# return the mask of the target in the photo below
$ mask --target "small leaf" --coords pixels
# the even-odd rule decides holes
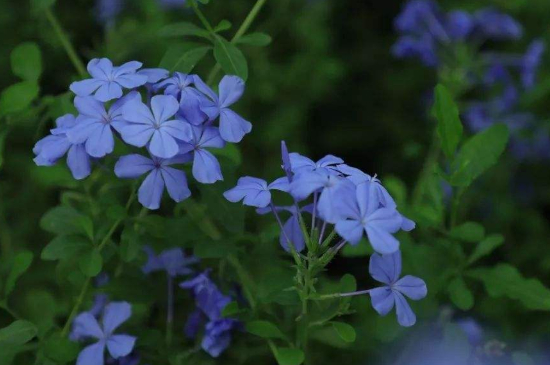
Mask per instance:
[[[450,296],[451,301],[461,310],[468,310],[472,308],[474,304],[474,298],[472,293],[466,284],[462,277],[455,277],[449,284],[447,288]]]
[[[455,152],[462,137],[463,127],[459,117],[458,109],[451,95],[446,87],[440,84],[435,89],[435,102],[433,108],[433,112],[438,121],[437,132],[441,142],[442,149],[449,160],[453,160]]]
[[[101,271],[103,263],[102,257],[99,251],[94,248],[85,253],[80,256],[79,261],[79,266],[81,270],[86,276],[90,277],[94,277],[98,275]]]
[[[237,40],[237,43],[242,44],[253,46],[263,47],[269,45],[272,41],[272,37],[267,34],[259,32],[255,32],[257,33],[253,33],[247,34],[241,37]]]
[[[177,22],[179,23],[170,24],[162,28],[159,33],[160,36],[169,37],[192,36],[196,36],[205,38],[209,39],[210,35],[208,31],[192,23],[188,22]]]
[[[346,342],[351,343],[355,341],[356,339],[356,333],[354,328],[350,325],[346,323],[340,322],[331,322],[332,325],[335,331],[342,340]]]
[[[4,328],[0,329],[0,348],[4,347],[13,346],[19,346],[23,345],[31,340],[36,336],[38,331],[34,325],[30,322],[22,320],[17,320],[8,326]]]
[[[49,232],[62,235],[65,234],[73,234],[84,233],[91,239],[93,239],[93,224],[90,218],[82,214],[73,208],[65,206],[58,206],[48,211],[42,218],[40,222],[41,228]]]
[[[222,37],[218,37],[215,43],[214,50],[214,56],[226,74],[231,75],[236,75],[246,81],[248,74],[248,67],[246,59],[240,50],[235,46],[223,38]]]
[[[42,62],[40,49],[34,42],[25,42],[16,47],[12,52],[10,57],[11,59],[11,65],[13,73],[26,81],[32,81],[36,82],[40,77],[42,70]]]
[[[349,274],[345,274],[340,280],[340,291],[344,293],[345,292],[352,292],[356,290],[357,290],[357,286],[355,277],[353,275]]]
[[[297,365],[302,364],[305,359],[305,355],[301,350],[294,348],[277,348],[275,354],[276,359],[279,365]]]
[[[119,252],[121,259],[125,262],[131,262],[137,259],[142,251],[143,243],[140,238],[137,232],[133,229],[129,227],[125,227],[122,233],[121,237],[121,241],[120,245]]]
[[[465,142],[458,154],[454,164],[454,172],[451,176],[450,183],[455,186],[467,187],[478,177],[497,162],[500,156],[505,149],[509,135],[508,128],[503,124],[496,124],[491,127],[475,135]]]
[[[63,336],[59,333],[55,333],[46,340],[44,344],[44,354],[50,359],[59,363],[64,364],[72,361],[76,359],[80,349],[78,343],[71,341],[67,338]]]
[[[232,301],[223,308],[222,313],[222,317],[227,318],[235,315],[240,313],[241,311],[237,302],[236,301]]]
[[[286,337],[276,325],[268,321],[262,320],[257,320],[246,323],[246,331],[257,336],[264,338],[269,338],[273,339],[274,338],[285,339]]]
[[[42,260],[58,260],[68,258],[92,247],[90,241],[84,237],[79,235],[62,235],[55,238],[42,250],[41,257]]]
[[[481,241],[484,237],[485,233],[485,229],[481,224],[474,222],[466,222],[452,229],[449,233],[451,237],[464,241],[469,242],[477,242]]]
[[[495,234],[486,237],[483,241],[479,242],[472,254],[468,260],[468,264],[472,264],[481,258],[489,254],[504,243],[504,237],[499,234]]]
[[[33,260],[33,256],[32,252],[28,251],[22,251],[15,256],[11,270],[6,280],[5,289],[4,287],[6,297],[10,294],[13,289],[18,278],[28,270]]]
[[[520,301],[526,308],[533,310],[550,310],[550,290],[541,283],[538,279],[532,278],[524,278],[520,272],[514,267],[508,264],[498,264],[497,266],[490,268],[471,269],[465,273],[470,277],[482,281],[488,294],[493,297],[501,297],[503,296]]]
[[[39,88],[36,82],[24,81],[10,86],[4,90],[0,96],[0,116],[20,112],[29,107],[32,102],[39,94]]]
[[[202,59],[211,48],[210,46],[203,46],[194,44],[196,45],[185,45],[181,47],[173,47],[168,50],[161,61],[159,67],[164,68],[171,72],[190,73],[198,62]]]
[[[220,21],[220,23],[215,27],[214,28],[214,32],[219,32],[224,31],[230,29],[232,25],[230,21],[223,19],[225,20]]]

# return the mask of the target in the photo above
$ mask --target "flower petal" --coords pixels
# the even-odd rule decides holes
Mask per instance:
[[[132,313],[132,309],[131,305],[127,302],[110,302],[105,308],[102,321],[104,332],[106,337],[110,337],[110,336],[114,331],[117,328],[124,322],[129,319]]]
[[[353,245],[357,244],[361,239],[363,235],[364,228],[359,221],[355,220],[343,220],[336,223],[335,227],[336,231],[341,237],[345,239]]]
[[[96,318],[92,314],[88,312],[83,312],[76,317],[73,323],[73,331],[78,333],[80,337],[89,337],[99,339],[103,338],[104,334],[98,323]]]
[[[123,118],[129,122],[143,124],[151,125],[151,126],[155,125],[155,120],[153,115],[150,110],[141,100],[141,99],[136,97],[132,99],[125,103],[122,109]]]
[[[100,158],[112,152],[114,148],[114,140],[112,131],[110,125],[106,124],[101,124],[97,123],[97,127],[95,129],[90,135],[85,144],[87,153],[93,157]]]
[[[159,208],[162,195],[164,188],[164,182],[160,173],[158,169],[155,169],[147,176],[141,185],[138,191],[138,200],[141,204],[149,209],[154,210]]]
[[[198,181],[202,183],[210,184],[223,179],[221,170],[220,165],[216,157],[209,152],[201,149],[194,152],[194,159],[193,166],[192,170],[194,178]]]
[[[106,345],[109,352],[111,356],[115,359],[125,356],[131,353],[134,347],[136,339],[135,337],[127,335],[113,335],[107,339]]]
[[[186,177],[185,172],[173,168],[167,167],[163,167],[161,170],[162,177],[166,186],[169,195],[175,202],[180,202],[186,199],[191,195],[191,191],[189,190]]]
[[[371,299],[371,304],[378,314],[384,316],[388,314],[394,306],[395,300],[395,295],[389,287],[381,287],[373,289],[369,292]]]
[[[155,156],[160,158],[167,159],[173,157],[178,154],[179,150],[179,146],[171,135],[165,130],[163,128],[155,130],[152,136],[151,141],[149,145],[149,149],[151,153]]]
[[[231,105],[240,99],[244,91],[245,86],[244,82],[240,77],[236,76],[231,76],[227,75],[222,78],[219,84],[219,99],[220,107],[225,108]]]
[[[102,86],[106,81],[99,80],[95,79],[87,79],[85,80],[72,82],[69,88],[72,92],[78,96],[84,97],[90,95]]]
[[[107,115],[104,104],[94,98],[90,96],[85,97],[81,97],[77,96],[74,100],[74,105],[80,114],[99,120],[97,121],[102,121]]]
[[[394,289],[397,290],[408,297],[413,300],[419,300],[424,298],[427,294],[427,287],[425,283],[422,279],[409,275],[402,278],[396,282],[393,286]]]
[[[96,79],[103,80],[107,80],[111,75],[113,71],[113,64],[109,59],[105,58],[96,58],[91,60],[90,60],[87,66],[87,69],[91,76]]]
[[[379,253],[384,254],[389,254],[393,253],[399,249],[399,241],[388,232],[375,226],[367,225],[366,230],[369,241],[374,249]]]
[[[236,143],[240,142],[245,135],[251,131],[252,127],[251,123],[247,121],[241,117],[236,113],[229,109],[226,108],[221,110],[220,115],[220,133],[222,137],[225,141]]]
[[[168,121],[162,122],[161,129],[173,137],[183,141],[189,141],[192,137],[192,132],[190,124],[180,120],[172,120]]]
[[[390,285],[394,283],[398,280],[401,273],[402,262],[400,250],[396,252],[392,254],[380,255],[375,253],[371,256],[369,264],[369,272],[372,277],[376,280],[385,284]]]
[[[401,326],[408,327],[413,326],[416,322],[416,316],[408,303],[401,293],[394,291],[393,293],[395,297],[395,303],[398,321]]]
[[[83,349],[80,353],[76,361],[76,365],[104,365],[104,358],[105,342],[101,341],[94,344],[88,346]]]
[[[115,82],[109,82],[104,82],[96,92],[95,91],[94,97],[101,102],[105,102],[122,97],[123,94],[121,86]]]
[[[153,161],[150,159],[138,154],[132,154],[123,156],[119,159],[115,165],[114,171],[116,176],[120,178],[136,178],[145,173],[150,171],[155,168]]]
[[[297,252],[301,252],[305,246],[305,242],[304,237],[297,217],[294,213],[285,223],[283,227],[284,233],[282,231],[279,238],[279,241],[284,250],[288,252],[290,251],[288,242],[286,238],[288,237]]]
[[[145,124],[129,123],[129,124],[122,126],[120,130],[121,136],[124,141],[129,144],[138,147],[144,147],[150,140],[155,130],[151,125]]]
[[[173,96],[167,95],[156,95],[151,100],[151,107],[155,121],[158,123],[161,123],[167,120],[171,117],[176,114],[179,108],[179,104],[177,100]]]
[[[85,178],[90,175],[91,171],[91,163],[90,158],[85,149],[84,144],[77,144],[72,146],[69,150],[67,158],[67,164],[73,176],[76,180],[80,180]]]

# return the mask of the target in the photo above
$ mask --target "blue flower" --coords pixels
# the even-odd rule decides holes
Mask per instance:
[[[444,23],[444,16],[437,5],[434,1],[420,0],[413,0],[406,3],[402,11],[395,20],[395,26],[398,31],[402,33],[422,34],[425,33],[429,34],[439,40],[448,40],[448,35],[445,30],[443,23]]]
[[[154,96],[151,100],[151,109],[138,99],[131,100],[124,105],[123,110],[123,117],[128,123],[122,127],[120,131],[122,139],[127,143],[139,147],[145,147],[149,142],[149,150],[154,156],[165,159],[174,157],[180,151],[176,140],[189,140],[191,137],[191,130],[190,125],[180,120],[171,119],[177,112],[179,108],[179,104],[173,96]]]
[[[335,167],[345,162],[340,158],[332,155],[328,155],[316,162],[308,158],[297,153],[290,153],[289,157],[292,170],[296,174],[307,172],[319,171],[328,174],[335,174]]]
[[[106,25],[110,25],[123,9],[124,1],[122,0],[96,0],[96,16],[99,22]]]
[[[142,63],[135,61],[128,62],[118,67],[114,67],[111,61],[105,57],[100,59],[93,59],[89,62],[87,67],[88,71],[93,78],[75,82],[70,85],[70,90],[74,92],[77,96],[88,96],[93,94],[98,101],[105,102],[119,98],[123,95],[122,88],[132,89],[144,85],[148,80],[147,76],[135,73],[142,65]]]
[[[138,191],[138,199],[141,204],[149,209],[154,210],[159,208],[163,192],[165,187],[173,201],[180,202],[192,195],[188,187],[185,172],[169,167],[170,165],[184,163],[190,161],[189,156],[185,155],[180,156],[170,159],[161,159],[154,156],[147,158],[141,155],[136,154],[132,154],[121,157],[117,162],[115,166],[115,173],[118,178],[137,178],[143,174],[149,173],[141,185]]]
[[[395,305],[399,324],[406,327],[414,325],[416,321],[416,317],[406,300],[405,296],[413,300],[419,300],[423,298],[427,295],[427,288],[425,283],[422,279],[408,275],[400,279],[401,271],[401,254],[399,250],[391,254],[380,255],[375,253],[370,257],[369,271],[370,275],[376,280],[387,285],[369,291],[373,308],[382,316],[388,314]]]
[[[245,134],[249,133],[252,128],[251,123],[245,120],[232,110],[228,108],[242,97],[244,90],[244,81],[240,78],[236,76],[224,76],[219,84],[219,96],[202,81],[198,76],[194,75],[194,84],[197,89],[206,95],[201,102],[201,110],[212,120],[216,119],[219,115],[220,120],[219,125],[221,137],[226,141],[236,143],[241,141]]]
[[[468,13],[464,11],[456,10],[458,11],[452,11],[447,14],[446,24],[445,26],[447,33],[451,39],[456,40],[464,40],[470,35],[474,28],[475,24],[473,16]]]
[[[155,84],[162,80],[167,78],[169,75],[169,71],[165,69],[159,68],[146,68],[140,70],[136,72],[138,75],[142,75],[147,77],[147,84]]]
[[[519,39],[523,33],[521,25],[510,16],[491,8],[485,8],[474,13],[474,17],[475,27],[474,31],[477,36],[498,40]]]
[[[91,174],[91,164],[90,157],[87,153],[84,144],[75,144],[70,141],[67,136],[67,132],[71,130],[76,124],[76,120],[74,116],[70,114],[66,114],[56,120],[57,128],[51,130],[51,135],[47,136],[36,143],[33,150],[36,156],[34,160],[38,166],[52,166],[63,156],[68,152],[67,157],[67,164],[74,178],[78,180],[83,179]]]
[[[400,37],[396,43],[392,47],[392,54],[399,58],[419,58],[424,65],[430,67],[438,66],[437,65],[439,61],[436,52],[436,45],[432,37],[428,35],[423,35],[418,37],[406,36]]]
[[[274,181],[273,183],[268,185],[266,181],[258,178],[246,176],[247,177],[241,177],[238,181],[237,186],[227,191],[223,194],[226,199],[231,202],[237,202],[243,199],[243,204],[246,205],[261,208],[268,206],[271,202],[271,196],[270,189],[278,189],[277,184],[279,180]]]
[[[290,157],[285,141],[281,141],[281,145],[282,167],[286,175],[289,184],[291,182],[293,178],[293,174],[292,165]]]
[[[521,79],[523,86],[527,89],[532,89],[535,85],[537,72],[541,62],[543,54],[545,50],[545,43],[541,40],[536,40],[531,43],[526,52],[522,60],[521,65]]]
[[[222,318],[222,310],[231,302],[231,298],[222,294],[214,283],[210,279],[206,273],[202,273],[196,277],[180,284],[180,288],[191,290],[195,298],[197,309],[191,314],[185,327],[185,333],[190,337],[195,337],[198,333],[201,326],[207,321],[205,328],[205,333],[200,346],[213,357],[218,357],[229,345],[231,341],[231,331],[239,325],[239,322],[230,318]]]
[[[76,97],[74,103],[79,114],[76,120],[76,125],[67,132],[68,137],[70,142],[74,144],[85,144],[86,152],[93,157],[100,158],[112,152],[114,148],[114,138],[112,128],[119,132],[126,123],[122,114],[122,108],[128,102],[135,99],[140,100],[140,95],[136,92],[132,92],[123,97],[118,100],[106,111],[104,104],[91,97]]]
[[[145,246],[143,249],[146,253],[148,257],[146,264],[142,267],[142,271],[146,274],[158,271],[166,271],[167,275],[174,277],[181,275],[188,275],[194,272],[189,266],[198,262],[198,258],[191,256],[192,257],[187,257],[181,248],[175,248],[163,251],[157,256],[154,251],[150,246]]]
[[[399,242],[394,238],[392,234],[397,232],[401,227],[403,223],[403,218],[394,207],[386,207],[382,205],[374,182],[368,181],[350,189],[347,185],[337,191],[335,199],[338,213],[343,219],[336,222],[335,228],[338,234],[352,244],[358,244],[365,231],[371,244],[376,251],[384,254],[396,252],[399,247]]]
[[[197,90],[192,87],[194,83],[194,78],[197,76],[185,74],[179,72],[175,72],[173,76],[155,85],[155,90],[160,90],[164,89],[164,94],[173,96],[180,102],[190,95],[197,95]]]
[[[179,143],[179,154],[193,153],[193,163],[192,172],[195,179],[202,183],[213,183],[219,180],[223,180],[220,164],[215,156],[205,148],[224,148],[225,142],[221,137],[217,127],[209,126],[196,126],[189,123],[189,128],[192,132],[189,139]]]
[[[80,334],[81,338],[86,338],[97,339],[97,342],[84,348],[80,353],[77,360],[77,365],[103,365],[105,348],[111,356],[115,359],[123,357],[131,353],[135,344],[136,338],[125,334],[114,334],[114,331],[131,316],[131,305],[126,302],[114,302],[106,305],[103,315],[101,326],[95,317],[87,311],[76,317],[73,324],[75,333]]]

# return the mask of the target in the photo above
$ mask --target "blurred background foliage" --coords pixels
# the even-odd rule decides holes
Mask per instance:
[[[414,61],[394,59],[389,50],[397,38],[392,23],[404,3],[398,1],[309,0],[269,0],[252,27],[273,37],[268,47],[242,47],[249,63],[249,80],[238,111],[253,123],[253,132],[239,145],[242,162],[238,175],[261,176],[268,179],[280,176],[279,142],[284,138],[292,151],[300,151],[315,159],[330,153],[367,172],[378,175],[403,206],[407,205],[429,149],[434,123],[427,113],[430,92],[438,81],[436,73]],[[41,217],[67,195],[64,190],[78,187],[63,164],[47,169],[35,166],[31,147],[51,127],[54,117],[71,107],[66,85],[79,78],[44,14],[33,12],[27,1],[0,0],[0,91],[18,81],[10,66],[10,53],[20,42],[35,41],[41,49],[43,73],[39,81],[41,99],[35,102],[36,107],[16,118],[4,117],[0,122],[0,276],[5,276],[16,254],[25,248],[38,254],[52,236],[39,227]],[[519,302],[486,295],[480,283],[470,284],[476,301],[469,310],[458,310],[440,283],[454,259],[454,250],[472,251],[472,244],[464,241],[464,248],[448,247],[445,237],[426,233],[420,222],[417,231],[401,237],[406,271],[426,279],[431,296],[414,306],[421,320],[414,329],[400,329],[392,316],[381,318],[374,314],[366,297],[354,299],[351,321],[359,333],[354,345],[339,342],[331,333],[320,333],[314,338],[319,360],[326,355],[348,364],[375,363],[376,359],[386,359],[390,349],[398,348],[400,353],[415,352],[414,338],[453,336],[433,329],[439,324],[472,317],[482,325],[486,334],[483,351],[496,352],[505,343],[509,352],[541,353],[550,339],[550,310],[527,311]],[[548,160],[520,161],[507,154],[465,194],[460,212],[461,220],[481,222],[487,234],[502,234],[505,243],[482,262],[488,266],[506,261],[527,277],[537,277],[543,284],[550,285],[550,224],[550,177]],[[180,45],[183,39],[158,35],[167,24],[183,20],[197,22],[190,10],[183,8],[165,9],[153,0],[131,0],[110,27],[98,23],[93,0],[59,0],[54,11],[82,60],[105,56],[116,64],[137,58],[147,67],[157,67],[167,49]],[[68,312],[70,304],[57,288],[55,266],[36,259],[31,270],[18,283],[13,301],[27,317],[50,322]],[[514,16],[524,27],[525,35],[520,41],[506,43],[505,49],[522,52],[533,37],[550,42],[550,31],[547,25],[550,3],[546,0],[442,0],[438,3],[445,9],[474,10],[490,4]],[[349,251],[331,264],[328,274],[336,280],[346,273],[354,274],[361,288],[369,286],[367,252]],[[233,33],[253,4],[252,0],[213,1],[203,10],[214,24],[226,18],[233,22]],[[543,61],[536,88],[526,97],[525,104],[548,124],[550,120],[550,67]],[[282,257],[278,247],[254,247],[259,258]],[[256,227],[272,224],[247,211],[247,228],[256,233]],[[205,76],[214,65],[212,58],[202,61],[195,72]],[[258,277],[268,278],[272,272],[262,272],[257,263],[248,263]],[[287,275],[281,262],[273,271],[273,275]],[[0,311],[0,327],[9,322],[9,317]],[[393,364],[409,364],[401,359],[392,358]],[[272,236],[264,239],[273,241],[277,230],[273,224]],[[45,320],[42,312],[52,313]]]

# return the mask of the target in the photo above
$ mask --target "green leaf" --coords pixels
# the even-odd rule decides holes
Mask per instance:
[[[253,33],[247,34],[241,37],[237,40],[237,43],[242,44],[253,46],[263,47],[269,45],[272,41],[272,37],[267,34],[259,32],[257,32]]]
[[[235,301],[233,301],[226,305],[222,311],[222,317],[226,318],[239,314],[241,311],[237,302]]]
[[[24,110],[29,107],[32,102],[39,94],[39,88],[36,82],[24,81],[10,86],[4,90],[0,96],[0,116],[16,113]]]
[[[62,235],[55,238],[42,250],[41,257],[42,260],[58,260],[71,257],[83,251],[92,247],[91,241],[84,237],[79,235]]]
[[[454,228],[449,232],[450,236],[456,239],[468,242],[477,242],[481,241],[484,237],[485,233],[485,229],[481,224],[474,222],[466,222]]]
[[[216,156],[222,156],[226,157],[237,166],[241,165],[242,161],[242,156],[241,152],[239,148],[236,144],[227,143],[223,148],[219,149],[212,149],[210,152]]]
[[[19,346],[23,345],[31,340],[36,336],[38,331],[34,325],[30,322],[23,320],[17,320],[8,326],[4,328],[0,329],[0,348],[4,347],[13,346]]]
[[[220,21],[220,23],[216,26],[214,28],[214,32],[219,32],[224,31],[230,29],[232,25],[230,21],[223,19],[225,20]]]
[[[240,204],[235,204],[228,201],[223,197],[223,192],[230,189],[232,184],[227,181],[223,181],[210,185],[204,184],[199,186],[203,202],[207,208],[208,215],[213,218],[222,226],[229,231],[235,233],[242,233],[244,229],[245,208]]]
[[[210,46],[205,46],[198,44],[186,44],[180,47],[173,47],[168,50],[161,61],[159,67],[164,68],[171,72],[190,73],[198,62],[202,59],[211,48]]]
[[[491,268],[487,268],[471,269],[465,273],[470,277],[482,281],[489,295],[493,297],[506,297],[520,301],[526,308],[533,310],[550,310],[550,290],[541,283],[538,279],[530,278],[524,278],[516,268],[508,264],[500,264]]]
[[[79,257],[79,266],[81,270],[86,276],[90,277],[94,277],[98,275],[101,271],[103,263],[102,257],[99,251],[95,248],[86,252]]]
[[[6,281],[4,291],[5,289],[5,296],[7,297],[15,287],[15,284],[18,278],[28,270],[33,260],[33,256],[32,252],[26,250],[17,254],[14,259],[12,267]]]
[[[333,328],[340,338],[344,341],[350,343],[354,342],[356,339],[356,333],[354,328],[350,325],[346,323],[342,322],[331,322]]]
[[[192,23],[188,22],[179,22],[177,23],[169,24],[161,29],[159,33],[160,36],[169,37],[192,36],[196,36],[205,38],[210,39],[210,33],[206,30]]]
[[[49,232],[62,235],[66,235],[84,233],[91,239],[93,239],[93,223],[90,218],[82,214],[73,208],[65,206],[58,206],[48,211],[42,218],[40,222],[41,228]]]
[[[268,321],[262,320],[257,320],[246,323],[246,331],[250,333],[263,338],[267,338],[274,339],[274,338],[285,339],[286,337],[278,327],[274,324]]]
[[[294,348],[277,348],[275,351],[275,356],[277,361],[279,365],[297,365],[302,364],[305,359],[305,355],[301,350]]]
[[[140,237],[136,231],[128,226],[124,228],[121,237],[121,241],[120,245],[119,252],[121,259],[125,262],[131,262],[137,259],[142,251],[143,243],[140,239]]]
[[[437,132],[441,142],[442,149],[449,160],[453,160],[455,152],[462,137],[463,127],[459,117],[458,108],[449,92],[445,86],[439,84],[435,89],[435,102],[433,108],[433,112],[438,121]]]
[[[474,304],[474,298],[472,293],[466,284],[462,277],[455,277],[449,284],[447,289],[449,293],[451,301],[461,310],[468,310],[472,308]]]
[[[355,245],[347,244],[344,247],[341,252],[342,257],[362,257],[367,256],[373,253],[372,247],[366,239],[362,239],[359,243]]]
[[[472,264],[481,258],[489,254],[504,243],[504,237],[499,234],[495,234],[486,237],[483,241],[479,242],[468,260],[468,264]]]
[[[246,59],[240,50],[235,46],[223,38],[218,36],[214,48],[214,56],[216,60],[220,65],[226,74],[231,75],[236,75],[246,81],[248,76],[248,67]]]
[[[454,164],[454,172],[451,176],[450,183],[455,186],[467,187],[478,177],[497,162],[500,156],[505,149],[509,135],[508,128],[503,124],[496,124],[491,127],[475,135],[465,142],[458,154]]]
[[[11,65],[13,73],[26,81],[32,81],[36,82],[40,77],[42,70],[42,62],[40,49],[34,42],[26,42],[17,46],[12,52],[10,57],[11,59]]]
[[[80,349],[78,343],[71,341],[67,338],[59,333],[55,333],[46,340],[44,344],[44,352],[46,356],[50,359],[59,363],[64,364],[72,361],[76,359]]]
[[[340,291],[344,293],[345,292],[352,292],[357,290],[357,286],[355,277],[353,275],[349,274],[345,274],[340,280]]]

